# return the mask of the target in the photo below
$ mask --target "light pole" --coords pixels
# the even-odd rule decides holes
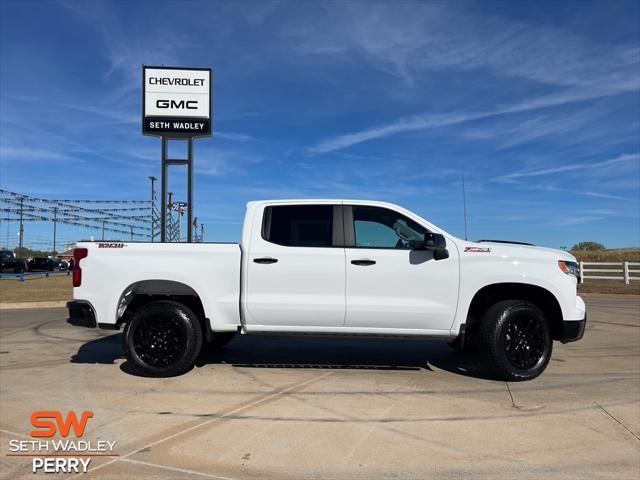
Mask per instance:
[[[155,181],[158,179],[154,176],[150,176],[148,177],[151,181],[151,242],[154,242],[154,207],[155,187]]]
[[[20,202],[20,216],[19,237],[19,251],[18,255],[22,255],[23,241],[24,230],[23,221],[23,205],[24,197],[20,196],[19,198]]]
[[[56,253],[56,236],[57,216],[57,212],[58,208],[54,206],[54,210],[53,229],[53,250],[52,254],[55,255]]]
[[[466,240],[468,239],[467,230],[467,220],[466,199],[465,178],[464,173],[462,176],[463,203],[464,227],[465,239]]]

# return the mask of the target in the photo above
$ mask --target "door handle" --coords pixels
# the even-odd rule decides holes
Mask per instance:
[[[368,266],[376,264],[376,261],[367,259],[361,259],[359,260],[353,260],[350,262],[354,265],[363,266]]]
[[[264,257],[260,258],[254,258],[253,261],[254,263],[265,264],[272,264],[277,262],[278,260],[274,258],[268,257]]]

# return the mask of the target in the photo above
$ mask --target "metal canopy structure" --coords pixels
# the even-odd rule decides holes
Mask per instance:
[[[52,250],[56,251],[56,230],[58,224],[65,224],[97,231],[101,239],[105,239],[105,234],[116,234],[119,240],[155,241],[159,231],[158,224],[159,213],[153,200],[87,199],[46,199],[0,189],[0,222],[20,222],[19,237],[19,248],[23,247],[24,233],[24,223],[37,222],[51,222],[53,227]]]

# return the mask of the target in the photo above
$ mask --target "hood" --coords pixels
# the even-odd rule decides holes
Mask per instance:
[[[461,251],[464,252],[467,247],[472,248],[484,249],[488,248],[493,254],[503,254],[518,257],[522,256],[531,257],[537,257],[547,259],[564,260],[573,262],[577,261],[575,257],[566,251],[550,248],[537,246],[520,242],[513,242],[498,240],[482,240],[477,242],[463,241]]]

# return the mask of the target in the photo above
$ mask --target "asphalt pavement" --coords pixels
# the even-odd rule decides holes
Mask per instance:
[[[116,441],[113,457],[92,457],[88,472],[77,477],[108,479],[154,478],[275,479],[548,478],[580,479],[591,478],[640,479],[640,298],[631,296],[587,298],[589,320],[584,340],[566,345],[555,343],[552,361],[543,376],[530,382],[508,383],[493,379],[477,355],[456,353],[445,344],[424,341],[238,336],[220,352],[204,352],[194,370],[178,378],[151,379],[132,376],[122,356],[121,333],[68,326],[64,309],[3,310],[0,317],[0,479],[33,478],[31,459],[7,456],[11,439],[30,439],[30,416],[34,410],[94,411],[82,439]]]

